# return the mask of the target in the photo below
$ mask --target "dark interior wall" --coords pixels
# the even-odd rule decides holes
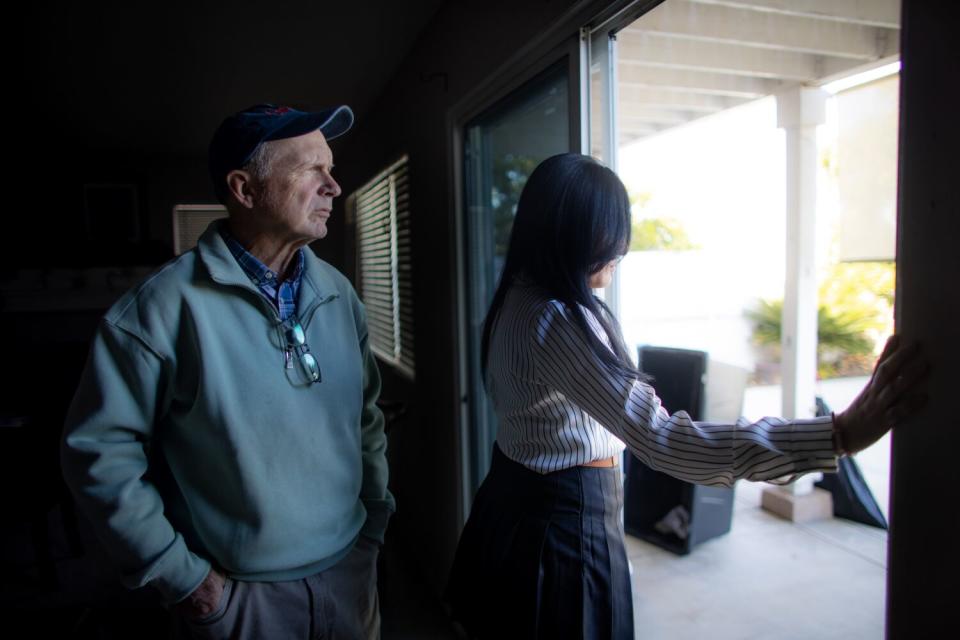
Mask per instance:
[[[460,530],[460,480],[458,463],[460,399],[457,395],[457,374],[455,214],[452,204],[451,130],[449,120],[453,107],[476,86],[497,72],[510,72],[499,68],[521,47],[540,34],[575,3],[567,1],[514,2],[488,1],[450,2],[435,17],[374,108],[345,139],[335,161],[345,196],[404,154],[409,154],[413,223],[415,334],[417,368],[415,385],[383,364],[384,395],[409,402],[409,418],[390,435],[391,481],[398,498],[398,512],[392,525],[406,554],[423,570],[425,579],[436,592],[442,588]],[[353,249],[345,244],[347,269],[352,269]]]
[[[81,3],[54,0],[22,7],[10,22],[13,35],[3,43],[13,94],[7,136],[15,167],[11,181],[15,187],[7,208],[24,214],[11,222],[0,240],[0,258],[7,267],[47,267],[53,260],[65,266],[155,264],[170,250],[170,217],[173,204],[214,202],[205,167],[206,147],[216,125],[227,114],[254,103],[270,101],[308,109],[346,101],[361,115],[371,107],[423,28],[445,0],[321,2],[277,0],[268,4],[255,0],[143,3],[97,0]],[[129,184],[137,189],[141,237],[131,242],[89,234],[84,220],[83,186],[90,183]]]
[[[5,262],[16,268],[77,268],[138,265],[153,266],[161,264],[172,256],[172,210],[176,204],[203,204],[216,202],[207,175],[205,158],[192,155],[149,153],[134,149],[109,152],[100,150],[78,149],[78,161],[68,174],[51,181],[41,159],[30,164],[37,170],[17,176],[20,189],[16,197],[16,210],[23,214],[12,221],[15,225],[9,234],[4,236]],[[135,191],[135,214],[139,237],[135,240],[103,233],[90,228],[85,212],[85,185],[131,185]]]
[[[893,442],[887,638],[937,638],[957,635],[953,609],[960,586],[960,553],[956,547],[959,519],[955,499],[960,477],[956,456],[960,448],[960,418],[952,400],[956,397],[960,356],[960,286],[960,254],[956,247],[960,234],[960,196],[957,189],[957,150],[960,146],[960,133],[955,106],[960,98],[957,83],[960,55],[955,32],[960,19],[957,3],[948,1],[904,0],[902,18],[902,49],[897,314],[898,332],[912,340],[919,340],[932,369],[929,379],[929,402],[926,408],[894,433]]]

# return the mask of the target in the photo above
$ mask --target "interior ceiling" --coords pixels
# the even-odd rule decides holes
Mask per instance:
[[[139,152],[202,155],[213,129],[225,115],[252,104],[271,101],[303,108],[315,108],[342,103],[350,104],[359,118],[370,109],[443,0],[316,2],[281,0],[265,2],[215,0],[192,2],[79,2],[62,5],[34,3],[21,24],[22,43],[18,51],[27,101],[34,117],[45,122],[42,133],[87,150],[135,150]]]
[[[900,0],[668,0],[617,34],[619,109],[619,141],[621,145],[799,84],[814,85],[897,58],[899,50]]]

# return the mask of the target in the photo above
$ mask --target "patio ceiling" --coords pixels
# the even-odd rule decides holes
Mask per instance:
[[[619,112],[619,145],[623,144],[798,85],[818,85],[895,60],[899,53],[900,0],[668,0],[617,33]]]

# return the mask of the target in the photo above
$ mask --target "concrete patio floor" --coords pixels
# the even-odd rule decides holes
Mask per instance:
[[[627,548],[633,573],[636,638],[644,640],[679,640],[708,638],[712,640],[875,639],[883,638],[887,531],[836,518],[801,524],[793,524],[759,508],[763,484],[742,482],[736,488],[732,532],[699,545],[688,556],[680,556],[628,535]]]

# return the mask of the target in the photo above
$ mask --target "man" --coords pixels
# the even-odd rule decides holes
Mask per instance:
[[[379,630],[375,562],[394,500],[388,491],[383,416],[375,404],[381,380],[369,349],[364,309],[346,278],[304,247],[325,236],[334,198],[342,192],[331,174],[334,161],[327,141],[349,130],[353,113],[345,106],[313,113],[260,104],[225,119],[210,144],[210,170],[217,195],[229,212],[228,219],[209,226],[195,249],[172,261],[113,305],[102,321],[67,420],[62,450],[63,471],[78,501],[131,588],[152,584],[171,607],[177,635],[232,638],[377,637]]]

